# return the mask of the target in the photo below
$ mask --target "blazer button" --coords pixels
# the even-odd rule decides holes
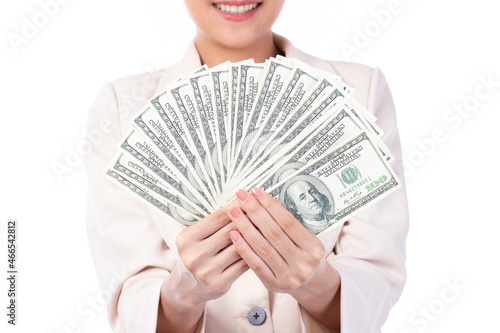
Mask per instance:
[[[248,313],[248,320],[252,325],[256,326],[260,325],[265,321],[266,317],[266,312],[260,307],[253,307]]]

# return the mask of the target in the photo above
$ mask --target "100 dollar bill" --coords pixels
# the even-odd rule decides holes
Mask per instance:
[[[378,148],[370,138],[369,133],[363,132],[340,147],[326,153],[321,157],[292,172],[282,180],[267,190],[269,194],[281,201],[284,206],[307,228],[312,232],[317,234],[340,222],[345,221],[359,211],[390,193],[400,188],[401,184],[392,169],[378,153]]]

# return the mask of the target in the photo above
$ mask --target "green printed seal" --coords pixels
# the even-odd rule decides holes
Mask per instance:
[[[351,167],[346,167],[341,173],[341,177],[344,182],[350,185],[356,182],[357,180],[359,175],[357,170],[355,168]]]

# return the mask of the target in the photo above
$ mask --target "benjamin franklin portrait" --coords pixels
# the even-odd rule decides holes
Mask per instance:
[[[293,177],[285,183],[280,195],[280,199],[287,210],[291,212],[311,233],[318,234],[327,228],[335,222],[333,218],[334,208],[334,204],[332,195],[326,185],[317,178],[312,176],[306,176],[302,175]]]

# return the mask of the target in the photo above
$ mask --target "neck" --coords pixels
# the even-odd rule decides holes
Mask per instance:
[[[202,64],[206,65],[210,68],[226,61],[237,62],[253,58],[256,63],[260,63],[271,57],[275,57],[279,54],[284,55],[282,51],[278,49],[274,42],[272,33],[269,33],[269,35],[251,44],[244,47],[233,47],[217,43],[199,36],[199,34],[195,39],[195,44],[201,59]]]

